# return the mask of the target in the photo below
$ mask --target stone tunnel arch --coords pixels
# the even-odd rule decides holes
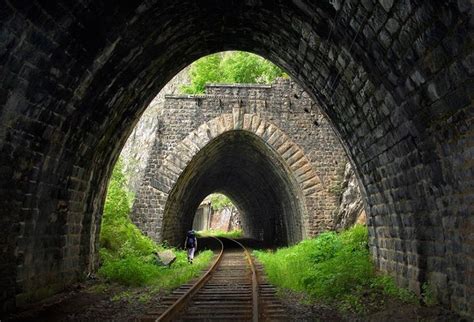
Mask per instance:
[[[5,2],[0,5],[3,36],[1,41],[0,112],[0,204],[2,213],[2,311],[38,296],[44,288],[57,290],[96,267],[98,234],[106,184],[120,150],[140,115],[162,86],[181,69],[203,55],[229,49],[246,50],[262,55],[283,67],[316,100],[332,122],[345,147],[365,190],[371,251],[377,267],[396,276],[400,285],[408,285],[416,291],[425,281],[433,284],[441,302],[460,313],[474,315],[474,294],[472,232],[473,228],[472,187],[473,90],[472,85],[473,68],[472,5],[470,1],[282,1],[233,1],[225,2],[165,1],[129,1],[110,5],[102,1],[74,3],[60,0],[53,7],[45,2]]]
[[[275,125],[255,114],[245,114],[242,108],[233,108],[233,114],[223,114],[203,124],[184,139],[168,155],[163,163],[156,179],[151,181],[151,185],[161,193],[161,203],[166,205],[163,210],[162,238],[174,244],[180,243],[185,231],[190,229],[196,208],[205,196],[215,191],[223,192],[233,199],[238,207],[243,210],[242,218],[243,224],[250,237],[263,240],[275,244],[292,244],[305,237],[309,219],[308,208],[313,212],[315,217],[323,215],[322,209],[318,209],[318,199],[327,192],[321,187],[321,182],[303,150]],[[222,182],[217,178],[227,178],[228,182]]]

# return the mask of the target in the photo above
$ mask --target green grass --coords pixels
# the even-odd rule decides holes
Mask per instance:
[[[121,162],[119,161],[114,169],[108,189],[102,222],[99,251],[101,263],[98,274],[107,281],[116,282],[128,286],[151,286],[156,290],[166,290],[174,288],[186,282],[199,274],[209,263],[213,256],[211,251],[199,252],[191,266],[187,261],[187,256],[185,251],[167,247],[156,243],[148,237],[142,234],[140,230],[132,223],[129,217],[131,201],[130,196],[126,188]],[[169,268],[157,265],[154,251],[161,251],[165,249],[171,249],[177,257],[175,262]]]
[[[157,265],[150,261],[144,258],[133,256],[126,256],[122,258],[117,258],[106,261],[99,271],[100,275],[111,281],[117,282],[124,285],[131,286],[141,286],[148,285],[157,287],[164,290],[168,290],[176,287],[199,275],[201,271],[207,267],[213,255],[212,251],[207,250],[197,255],[192,265],[187,262],[185,251],[175,251],[177,259],[170,268]]]
[[[222,230],[216,229],[208,229],[210,230],[201,231],[197,232],[198,235],[202,237],[206,237],[210,236],[219,237],[238,238],[243,236],[243,233],[241,229],[235,229],[227,232]]]
[[[253,251],[257,258],[262,262],[270,282],[281,288],[304,293],[311,298],[321,300],[337,306],[340,310],[360,312],[365,310],[363,303],[367,297],[375,297],[379,294],[393,296],[407,302],[416,301],[416,295],[406,290],[397,288],[391,277],[378,275],[375,270],[368,251],[368,235],[367,228],[361,225],[357,225],[352,228],[341,233],[329,232],[324,233],[313,239],[303,241],[295,246],[280,249],[275,252],[261,251]]]

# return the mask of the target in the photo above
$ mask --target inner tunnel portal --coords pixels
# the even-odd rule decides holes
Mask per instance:
[[[163,239],[173,244],[179,243],[186,230],[191,229],[193,220],[196,210],[203,199],[212,192],[221,192],[230,198],[241,214],[242,228],[245,236],[263,241],[275,245],[286,245],[296,243],[304,237],[303,221],[305,209],[300,189],[289,171],[278,155],[264,140],[252,133],[241,130],[234,130],[222,134],[211,141],[197,153],[180,177],[171,192],[167,201],[163,218]],[[175,232],[183,232],[178,237]]]

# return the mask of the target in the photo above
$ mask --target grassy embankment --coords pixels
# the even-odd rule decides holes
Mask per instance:
[[[104,211],[100,239],[100,252],[101,266],[98,274],[107,281],[114,282],[129,286],[151,286],[158,290],[168,290],[176,287],[196,276],[208,265],[213,255],[209,250],[201,252],[196,257],[193,265],[188,264],[185,251],[167,247],[158,244],[142,234],[129,218],[131,199],[130,193],[127,192],[121,162],[119,161],[116,166],[109,184]],[[154,251],[161,251],[166,249],[171,249],[177,257],[175,262],[169,268],[157,265]]]
[[[281,291],[286,290],[305,294],[311,301],[317,300],[331,305],[342,311],[350,311],[360,313],[373,310],[375,306],[383,304],[384,298],[393,298],[410,303],[417,303],[418,299],[413,293],[405,289],[396,287],[394,280],[388,276],[377,273],[372,262],[368,249],[368,232],[365,226],[358,225],[341,233],[326,232],[313,239],[306,240],[294,246],[280,249],[275,252],[263,251],[254,251],[256,256],[263,264],[270,282],[278,286]],[[423,298],[426,304],[433,303],[433,297],[425,291]],[[425,287],[426,291],[429,287]]]

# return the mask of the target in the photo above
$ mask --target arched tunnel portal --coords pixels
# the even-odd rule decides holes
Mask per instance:
[[[213,192],[220,192],[229,196],[241,213],[242,224],[245,236],[265,241],[270,244],[279,245],[288,245],[299,241],[305,236],[303,221],[305,210],[304,198],[303,193],[298,183],[283,159],[278,153],[261,138],[251,132],[242,130],[233,130],[224,133],[215,138],[199,151],[179,177],[167,200],[163,218],[163,239],[173,244],[181,242],[185,231],[191,228],[196,209],[205,196]]]
[[[9,1],[0,3],[2,36],[0,40],[0,139],[1,277],[0,310],[7,310],[45,293],[41,290],[58,290],[97,267],[98,234],[106,187],[113,166],[126,139],[149,102],[172,77],[191,62],[207,54],[224,50],[246,50],[262,55],[284,68],[319,104],[332,123],[345,147],[361,181],[366,199],[371,252],[377,268],[396,276],[398,283],[419,291],[423,283],[431,282],[443,304],[463,314],[474,315],[473,180],[472,152],[473,126],[473,10],[471,1],[414,1],[311,1],[307,0],[249,1],[123,1],[115,3],[103,1],[59,1],[52,5],[45,1]]]

